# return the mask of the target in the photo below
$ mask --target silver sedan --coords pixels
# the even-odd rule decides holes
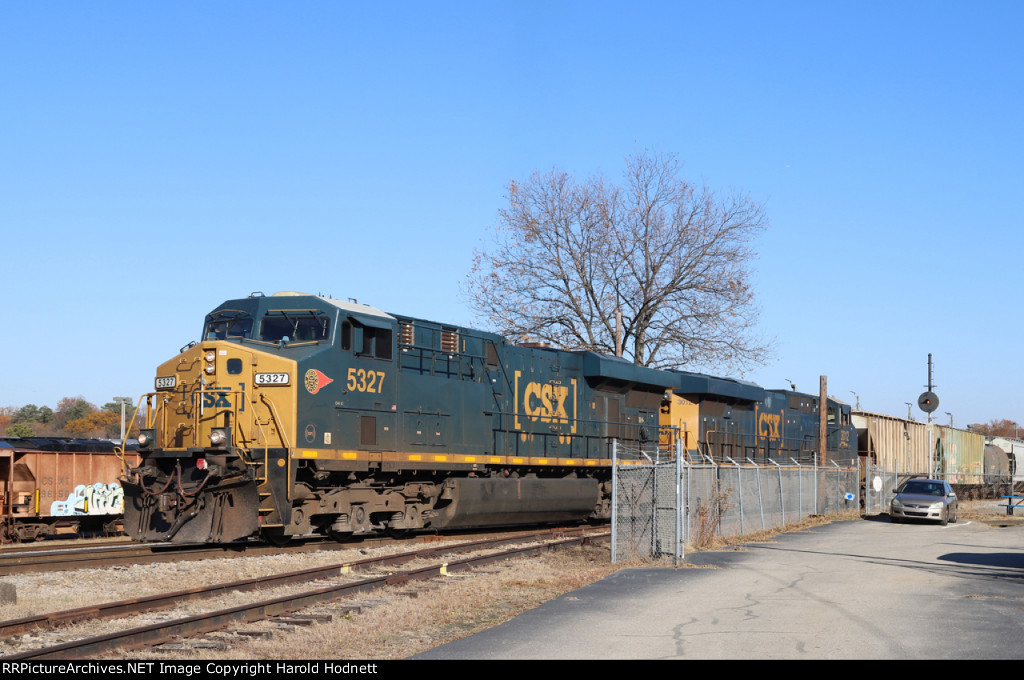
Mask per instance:
[[[916,478],[907,481],[897,490],[897,494],[890,504],[890,517],[892,522],[900,522],[911,519],[934,520],[945,526],[949,522],[957,522],[957,496],[948,483],[943,480]]]

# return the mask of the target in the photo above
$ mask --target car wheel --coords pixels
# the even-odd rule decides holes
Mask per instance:
[[[947,526],[948,522],[948,508],[944,508],[940,521],[940,526]]]
[[[950,523],[957,523],[958,508],[954,507],[952,515],[950,519],[949,520]]]

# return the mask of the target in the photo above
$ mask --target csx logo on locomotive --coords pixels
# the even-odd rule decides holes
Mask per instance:
[[[232,404],[228,397],[229,392],[204,392],[202,395],[202,404],[204,408],[231,408]]]
[[[575,379],[564,385],[558,382],[541,383],[537,382],[520,382],[521,373],[517,371],[515,375],[516,389],[515,425],[518,430],[522,428],[521,415],[532,422],[572,424],[570,431],[575,432],[576,408]]]
[[[201,407],[204,409],[215,408],[233,408],[232,398],[233,394],[233,390],[204,390],[197,387],[192,390],[193,397],[198,390],[201,400]],[[245,383],[239,382],[237,392],[238,412],[244,412],[246,408],[246,401],[245,396],[246,388]]]
[[[772,440],[781,440],[781,414],[775,414],[762,412],[759,416],[758,421],[758,434],[762,437]]]

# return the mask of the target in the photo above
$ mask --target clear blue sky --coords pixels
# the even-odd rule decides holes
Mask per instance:
[[[763,332],[778,339],[778,359],[746,377],[770,388],[788,384],[814,393],[824,373],[832,394],[869,410],[903,416],[927,383],[926,354],[934,355],[940,422],[971,423],[1006,417],[1024,423],[1017,383],[1021,377],[1019,294],[1021,289],[1024,86],[1024,3],[919,1],[519,2],[95,2],[3,0],[0,4],[0,209],[8,299],[0,348],[0,405],[55,405],[63,396],[82,396],[97,404],[151,390],[155,366],[199,336],[203,315],[219,302],[256,291],[298,290],[360,300],[388,311],[472,325],[475,319],[458,292],[474,253],[503,204],[506,184],[539,168],[620,177],[624,156],[645,149],[678,154],[689,178],[723,191],[740,190],[765,203],[772,224],[758,243],[757,282]]]

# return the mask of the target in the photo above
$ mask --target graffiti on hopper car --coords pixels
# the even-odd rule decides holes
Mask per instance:
[[[123,502],[124,492],[118,483],[114,482],[109,484],[97,483],[90,485],[78,485],[66,500],[52,502],[49,514],[56,516],[92,515],[99,515],[120,514],[123,510]]]

